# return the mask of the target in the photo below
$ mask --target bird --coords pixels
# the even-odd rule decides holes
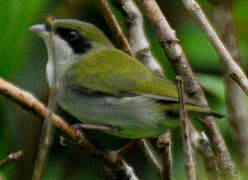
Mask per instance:
[[[52,29],[47,23],[30,26],[30,30],[38,34],[44,41],[46,45],[48,53],[48,59],[46,67],[46,74],[49,87],[53,82],[53,73],[54,67],[53,62],[53,47],[56,57],[56,74],[58,87],[57,90],[57,102],[63,109],[82,123],[92,125],[104,127],[110,127],[110,131],[102,130],[109,134],[123,138],[132,139],[158,137],[168,129],[178,127],[180,123],[179,116],[179,99],[176,84],[149,71],[140,61],[116,48],[114,46],[101,30],[91,23],[70,19],[54,19]],[[197,103],[186,96],[186,107],[187,111],[200,115],[209,115],[220,116],[218,113],[211,111],[203,105]],[[53,37],[49,36],[53,30]]]

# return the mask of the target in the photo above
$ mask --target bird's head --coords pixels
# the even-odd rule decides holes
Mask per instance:
[[[100,29],[93,25],[92,24],[76,20],[66,19],[61,19],[52,21],[53,25],[53,37],[51,34],[52,29],[50,25],[46,23],[42,24],[34,25],[30,27],[30,30],[37,33],[41,37],[43,38],[47,46],[48,50],[48,55],[51,50],[52,44],[53,41],[55,48],[56,53],[59,56],[58,61],[76,60],[83,55],[87,54],[92,51],[101,48],[108,47],[112,47],[110,42]],[[51,38],[53,38],[52,40],[51,42]]]

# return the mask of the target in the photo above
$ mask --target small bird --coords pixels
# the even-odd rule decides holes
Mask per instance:
[[[59,20],[53,20],[53,40],[54,44],[51,44],[51,36],[48,36],[52,30],[48,25],[44,24],[30,26],[30,30],[37,33],[44,40],[47,47],[48,55],[48,61],[46,67],[46,73],[49,86],[53,80],[52,47],[56,53],[57,66],[56,72],[58,86],[57,101],[63,109],[83,123],[87,124],[112,127],[114,131],[106,131],[106,132],[120,137],[132,139],[151,137],[157,137],[166,131],[166,129],[175,127],[179,125],[178,115],[179,103],[177,89],[174,83],[156,75],[151,72],[140,62],[136,59],[115,48],[101,30],[89,23],[76,20],[64,19]],[[187,97],[187,110],[202,115],[218,115],[217,113],[210,111],[205,107],[201,105],[197,105]]]

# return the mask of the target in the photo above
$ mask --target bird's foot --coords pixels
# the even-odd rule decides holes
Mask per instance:
[[[114,152],[118,158],[119,157],[120,157],[131,148],[133,147],[138,143],[139,139],[134,139],[136,140],[132,140],[130,141],[125,145],[121,148],[115,151]]]
[[[71,125],[71,127],[72,128],[76,130],[81,134],[83,134],[83,130],[88,130],[103,131],[114,131],[115,129],[115,128],[108,126],[100,125],[84,124],[75,124]],[[68,143],[67,137],[66,139],[64,136],[60,136],[60,144],[64,146],[66,146]]]

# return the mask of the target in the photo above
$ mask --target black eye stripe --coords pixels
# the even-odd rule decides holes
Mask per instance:
[[[56,34],[57,34],[68,43],[76,54],[81,54],[86,52],[91,49],[92,45],[91,46],[91,41],[87,38],[82,36],[77,30],[75,30],[68,28],[57,28],[56,30]]]
[[[57,34],[59,34],[62,38],[70,41],[75,40],[78,38],[79,40],[80,36],[79,33],[75,30],[70,29],[66,28],[57,28],[56,30]]]

